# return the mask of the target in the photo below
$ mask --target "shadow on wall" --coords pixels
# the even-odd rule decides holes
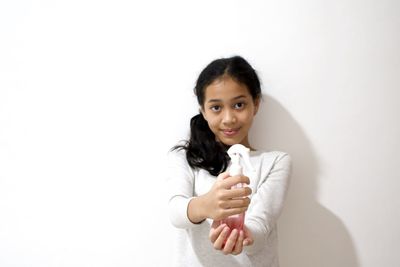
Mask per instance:
[[[290,186],[284,210],[279,220],[279,240],[280,262],[282,267],[355,267],[359,266],[355,249],[349,233],[340,219],[317,202],[318,178],[318,162],[310,142],[300,126],[279,102],[267,95],[263,95],[263,100],[252,127],[251,138],[255,147],[265,150],[278,150],[287,152],[292,156],[293,166]]]

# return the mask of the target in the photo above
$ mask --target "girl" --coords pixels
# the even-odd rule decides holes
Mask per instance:
[[[169,213],[172,224],[178,228],[174,266],[264,266],[273,267],[278,266],[277,232],[276,221],[282,209],[289,182],[291,160],[288,154],[276,151],[272,152],[258,151],[251,146],[248,136],[249,131],[260,104],[261,94],[260,81],[255,71],[244,58],[237,56],[214,60],[200,73],[194,90],[200,107],[200,113],[192,118],[190,124],[190,139],[183,144],[175,146],[169,154],[169,170],[167,180]],[[238,143],[250,148],[250,160],[256,172],[251,172],[243,165],[243,175],[230,177],[227,171],[230,160],[226,152],[231,145]],[[244,231],[232,229],[219,221],[229,216],[242,213],[246,212]],[[236,183],[246,183],[247,187],[231,189]]]

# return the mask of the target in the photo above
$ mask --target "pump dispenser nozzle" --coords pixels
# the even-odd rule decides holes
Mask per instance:
[[[250,170],[254,171],[254,170],[251,164],[249,156],[250,149],[240,144],[235,144],[229,148],[227,152],[231,159],[232,164],[229,171],[231,176],[244,174],[242,172],[242,167],[240,164],[240,158],[242,158],[247,166]]]

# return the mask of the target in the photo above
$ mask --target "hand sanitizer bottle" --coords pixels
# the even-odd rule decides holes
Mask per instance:
[[[249,153],[250,149],[240,144],[235,144],[230,147],[227,152],[231,159],[231,165],[229,171],[230,176],[243,175],[243,169],[239,159],[243,159],[248,168],[252,171],[254,170],[250,162]],[[225,224],[231,229],[229,230],[237,229],[238,231],[243,230],[245,215],[244,211],[243,213],[235,215],[229,216],[228,218],[221,220],[221,224]],[[240,188],[244,187],[244,184],[238,183],[231,188]]]

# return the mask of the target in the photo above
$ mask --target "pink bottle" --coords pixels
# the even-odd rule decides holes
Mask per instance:
[[[249,155],[250,149],[240,144],[235,144],[229,148],[227,152],[231,159],[231,165],[229,171],[230,176],[243,175],[243,169],[240,163],[240,158],[242,158],[250,170],[254,171],[250,161]],[[229,230],[237,229],[238,231],[243,230],[245,215],[244,211],[243,213],[235,215],[230,216],[222,220],[221,219],[221,224],[225,224],[231,229]],[[244,184],[240,183],[231,187],[234,188],[240,188],[244,187]]]

